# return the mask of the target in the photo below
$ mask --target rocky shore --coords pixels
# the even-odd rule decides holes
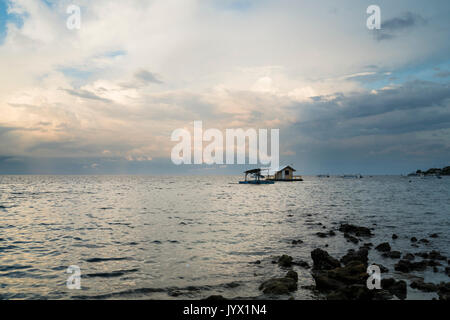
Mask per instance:
[[[297,267],[309,269],[316,285],[301,288],[311,290],[316,294],[318,299],[341,300],[375,300],[406,299],[408,295],[408,287],[423,292],[435,292],[440,300],[450,300],[450,282],[430,283],[425,282],[423,277],[415,276],[409,284],[405,281],[390,277],[386,278],[381,275],[380,288],[368,289],[369,267],[377,266],[382,274],[390,270],[375,261],[369,261],[369,250],[376,250],[385,258],[397,260],[394,266],[396,274],[408,274],[412,272],[424,272],[430,268],[434,272],[441,272],[450,277],[450,260],[438,251],[434,250],[428,252],[404,253],[392,249],[390,242],[385,242],[374,245],[368,241],[373,235],[372,230],[366,227],[347,224],[341,224],[337,230],[316,233],[318,237],[334,237],[337,231],[341,232],[347,241],[356,244],[363,242],[358,249],[349,249],[346,254],[339,259],[330,255],[325,249],[317,248],[311,251],[312,268],[307,261],[295,261],[291,256],[284,254],[271,262],[288,271],[285,276],[265,280],[259,287],[263,294],[272,296],[287,295],[297,290],[298,273],[293,269]],[[427,243],[432,240],[410,237],[412,248],[417,247],[416,243]],[[292,244],[301,244],[302,240],[294,240]],[[431,234],[429,238],[437,238],[439,234]],[[393,241],[399,237],[394,233],[392,237]]]
[[[450,166],[448,166],[441,169],[442,168],[431,168],[425,171],[419,170],[418,170],[414,173],[410,173],[409,176],[450,176]]]

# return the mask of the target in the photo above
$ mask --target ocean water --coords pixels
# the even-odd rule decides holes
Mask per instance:
[[[310,252],[317,247],[324,248],[333,256],[340,257],[349,249],[360,246],[347,242],[339,231],[334,237],[320,238],[315,233],[338,228],[342,221],[373,228],[375,236],[365,241],[377,244],[386,241],[403,253],[437,250],[450,257],[450,177],[436,178],[413,178],[394,176],[379,176],[356,179],[305,177],[305,181],[270,185],[239,185],[237,176],[209,176],[0,176],[0,299],[201,299],[213,294],[220,294],[228,298],[266,298],[257,288],[263,281],[287,272],[271,262],[274,256],[286,254],[311,263]],[[372,249],[369,261],[383,264],[391,270],[383,276],[411,281],[418,275],[431,282],[450,281],[445,273],[432,271],[404,274],[395,272],[393,266],[397,260],[383,258]],[[321,299],[316,293],[301,287],[314,284],[310,270],[294,267],[299,274],[299,289],[291,295],[296,299]],[[65,282],[70,275],[66,271],[71,264],[81,268],[81,289],[68,289]],[[408,299],[429,299],[436,296],[408,288]],[[430,243],[412,247],[409,239],[413,237],[430,239]],[[303,244],[291,245],[292,240],[302,240]],[[429,238],[430,233],[439,233],[439,238]],[[400,237],[396,240],[390,239],[394,232]]]

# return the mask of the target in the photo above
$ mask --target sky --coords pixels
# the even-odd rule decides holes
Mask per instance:
[[[216,128],[224,132],[228,128],[280,129],[280,163],[293,165],[299,174],[405,174],[416,170],[450,165],[450,2],[446,0],[349,1],[221,0],[129,0],[69,0],[0,0],[0,174],[239,174],[245,165],[173,165],[170,156],[175,143],[169,138],[178,127],[193,131],[193,121],[202,121],[204,129]],[[381,30],[369,30],[366,25],[368,5],[377,4],[381,11]],[[73,4],[81,7],[81,25],[79,29],[67,29],[68,6]]]

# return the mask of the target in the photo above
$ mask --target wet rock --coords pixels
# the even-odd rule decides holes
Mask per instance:
[[[351,235],[348,233],[344,233],[344,238],[348,239],[346,240],[355,244],[359,243],[359,240],[355,237]]]
[[[316,282],[316,288],[319,290],[338,289],[343,287],[347,285],[360,284],[365,284],[365,280],[367,279],[368,275],[366,272],[367,269],[365,265],[357,261],[353,261],[344,267],[338,267],[331,270],[324,270],[313,272],[313,277]]]
[[[398,271],[406,273],[413,271],[421,271],[425,270],[427,266],[427,262],[426,261],[416,262],[412,262],[408,260],[400,260],[394,267],[396,271]]]
[[[450,282],[446,282],[448,283],[441,282],[438,286],[438,291],[439,299],[442,300],[446,301],[450,301]]]
[[[371,230],[369,228],[365,227],[358,226],[349,224],[341,224],[339,231],[343,232],[344,233],[353,234],[359,237],[362,236],[368,237],[372,236]]]
[[[279,295],[288,294],[293,291],[297,290],[297,281],[298,277],[297,273],[291,270],[284,278],[275,278],[264,281],[260,286],[258,290],[262,290],[264,294],[270,294]]]
[[[327,294],[327,300],[370,300],[374,299],[375,293],[373,290],[370,290],[365,286],[361,284],[350,285],[339,290],[333,291]]]
[[[241,285],[237,282],[231,282],[224,285],[225,288],[235,288]]]
[[[429,236],[432,238],[438,238],[438,234],[436,233],[434,233]]]
[[[445,270],[446,275],[450,276],[450,267],[446,267]]]
[[[380,268],[381,273],[385,273],[389,272],[389,269],[382,265],[377,263],[378,264],[373,264],[376,265]]]
[[[397,251],[388,251],[390,252],[386,252],[381,255],[384,257],[394,259],[399,259],[401,256],[401,252]]]
[[[318,270],[328,270],[333,269],[340,266],[340,262],[336,259],[330,256],[327,251],[318,248],[318,249],[313,250],[311,253],[311,257],[313,261],[313,269]]]
[[[291,264],[299,266],[301,267],[307,269],[311,268],[309,264],[308,263],[308,262],[302,260],[296,261]]]
[[[225,298],[221,295],[211,295],[204,299],[205,300],[214,301],[227,300],[229,300]]]
[[[393,234],[392,237],[393,240],[397,239],[399,237],[395,234]]]
[[[301,244],[304,242],[301,240],[293,240],[292,243],[294,245]]]
[[[434,250],[432,251],[428,254],[428,258],[430,259],[437,260],[446,260],[446,257],[442,255],[441,254],[439,251]]]
[[[419,242],[427,244],[429,243],[429,240],[425,239],[420,239]]]
[[[438,288],[435,284],[431,283],[426,283],[422,280],[416,280],[411,283],[411,288],[417,289],[424,292],[436,292]]]
[[[297,283],[298,279],[298,273],[292,270],[288,271],[288,272],[285,277],[290,278],[296,281]]]
[[[333,230],[329,230],[331,231],[324,233],[326,232],[318,232],[315,234],[321,238],[325,238],[330,236],[334,236],[336,235],[334,231]]]
[[[407,296],[407,287],[406,282],[402,280],[398,281],[392,278],[388,278],[386,279],[382,279],[381,281],[381,285],[382,289],[388,290],[388,291],[396,296],[400,299],[404,300]]]
[[[363,264],[367,265],[368,259],[368,252],[367,248],[361,248],[357,251],[356,251],[352,249],[348,250],[347,254],[340,259],[342,260],[340,260],[342,264],[347,265],[351,262],[354,261],[358,261]]]
[[[434,260],[424,260],[425,263],[426,261],[427,266],[434,267],[443,265],[439,262]]]
[[[402,259],[411,261],[415,259],[415,256],[414,255],[410,253],[407,253],[403,255]]]
[[[427,259],[429,256],[430,255],[426,252],[419,252],[414,254],[416,255],[414,256],[418,256],[424,259]]]
[[[261,264],[261,261],[259,260],[257,260],[253,262],[249,262],[253,264],[259,264],[257,265]]]
[[[369,242],[370,243],[365,243],[364,242],[363,247],[370,248],[374,245],[373,244]]]
[[[293,258],[290,256],[286,255],[282,255],[278,260],[277,262],[279,266],[284,267],[291,267],[292,265]]]
[[[415,237],[413,237],[409,240],[411,240],[411,242],[417,242],[417,238]]]
[[[382,243],[375,247],[376,250],[382,252],[387,252],[391,250],[391,248],[388,242],[384,242],[386,243]]]

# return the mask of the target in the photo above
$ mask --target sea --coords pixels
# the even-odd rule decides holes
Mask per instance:
[[[264,280],[283,275],[287,272],[275,263],[276,257],[285,254],[312,264],[310,252],[316,248],[321,248],[338,258],[361,245],[348,242],[338,230],[342,222],[373,228],[374,237],[363,241],[375,244],[389,242],[392,249],[407,253],[437,250],[450,258],[450,177],[366,176],[362,178],[323,177],[305,176],[303,182],[280,182],[270,185],[239,185],[240,176],[76,176],[2,175],[0,179],[0,299],[202,299],[215,294],[236,299],[324,299],[310,287],[314,284],[310,269],[294,266],[299,275],[298,289],[289,296],[265,296],[258,288]],[[395,259],[384,258],[373,248],[369,255],[369,263],[380,263],[390,270],[381,277],[392,277],[410,282],[418,277],[436,283],[450,280],[444,272],[447,262],[435,272],[429,268],[425,271],[404,274],[394,270]],[[424,293],[408,287],[408,299],[432,299],[436,293]],[[69,280],[75,267],[79,272],[79,288],[74,288]],[[322,238],[317,233],[335,230],[336,235]],[[411,243],[411,236],[429,241]],[[391,239],[394,232],[399,239]],[[302,240],[294,245],[293,240]]]

